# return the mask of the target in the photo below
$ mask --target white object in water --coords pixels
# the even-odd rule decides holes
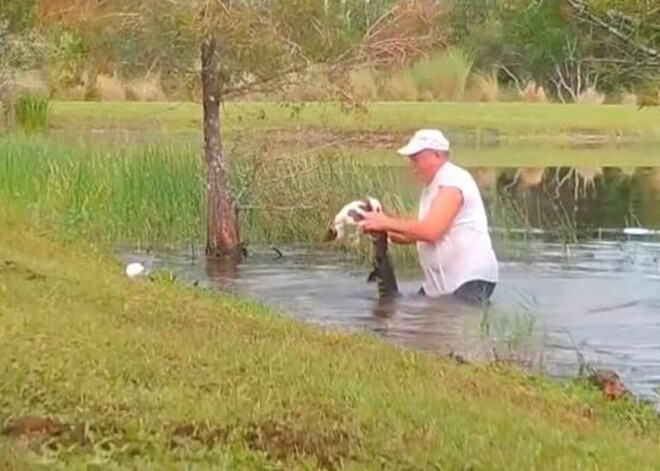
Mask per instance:
[[[143,264],[142,264],[138,262],[134,262],[136,263],[131,263],[126,266],[126,275],[130,278],[134,278],[143,274],[144,274],[145,270],[146,270]]]
[[[644,228],[625,228],[623,231],[625,235],[632,236],[643,236],[652,235],[654,231]]]

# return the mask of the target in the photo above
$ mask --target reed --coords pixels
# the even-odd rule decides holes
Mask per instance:
[[[108,245],[167,246],[177,247],[202,244],[205,233],[204,169],[197,148],[184,144],[160,144],[136,145],[111,151],[94,150],[58,142],[44,136],[15,136],[0,139],[0,201],[36,216],[52,220],[66,236],[74,238],[83,236]],[[408,180],[406,172],[400,166],[378,165],[359,157],[355,151],[328,150],[297,154],[290,152],[273,155],[242,147],[243,153],[228,151],[233,157],[230,161],[231,189],[238,201],[242,235],[246,243],[256,245],[321,244],[333,216],[348,201],[369,196],[378,197],[388,212],[413,216],[419,192]],[[514,236],[510,228],[528,228],[525,211],[514,199],[495,197],[488,206],[493,226],[503,229],[495,235],[495,243],[505,249]],[[398,247],[392,251],[397,266],[417,266],[414,247]],[[366,262],[369,258],[370,244],[365,240],[336,247]]]
[[[49,115],[49,101],[47,97],[42,95],[36,95],[28,94],[20,97],[14,105],[14,109],[16,121],[21,129],[26,132],[30,133],[42,131],[47,128]]]
[[[198,151],[187,145],[146,145],[106,152],[56,143],[46,138],[14,136],[0,139],[0,199],[40,217],[52,218],[66,235],[84,234],[109,243],[154,244],[173,245],[201,241],[205,231],[204,173]],[[243,235],[247,242],[253,244],[315,243],[321,241],[333,215],[346,201],[370,195],[377,195],[388,208],[398,211],[412,209],[416,194],[403,182],[401,169],[374,166],[360,161],[352,153],[331,151],[301,156],[286,155],[274,158],[248,152],[230,161],[231,189],[238,197]]]
[[[188,148],[164,146],[109,152],[89,152],[82,148],[55,143],[45,138],[10,137],[0,140],[0,197],[11,205],[26,210],[36,217],[45,217],[53,219],[65,235],[89,235],[98,240],[113,243],[150,243],[155,241],[174,242],[200,237],[203,217],[201,167],[195,152]]]

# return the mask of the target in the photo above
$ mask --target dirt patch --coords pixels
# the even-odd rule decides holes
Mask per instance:
[[[2,430],[1,434],[13,438],[43,436],[57,436],[62,434],[68,427],[52,419],[34,416],[25,416],[12,421]]]
[[[321,432],[297,428],[287,423],[271,421],[262,423],[250,425],[244,438],[251,449],[265,452],[270,458],[283,461],[288,459],[302,456],[315,458],[320,466],[325,469],[332,470],[339,468],[341,464],[350,453],[350,438],[348,433],[340,428],[332,428]]]
[[[401,143],[405,140],[407,133],[397,133],[373,131],[366,132],[352,131],[334,131],[326,129],[305,128],[307,129],[280,129],[268,131],[268,143],[275,147],[284,147],[299,146],[306,149],[331,148],[354,148],[391,149],[400,147]]]
[[[223,427],[215,427],[208,424],[185,423],[174,426],[169,433],[171,449],[181,447],[193,441],[208,447],[234,442],[245,443],[251,450],[261,452],[267,455],[269,459],[281,461],[303,457],[315,459],[320,467],[327,470],[334,470],[339,468],[344,460],[349,456],[351,448],[350,436],[344,429],[336,424],[328,429],[321,432],[286,422],[274,421],[246,424]]]
[[[30,269],[26,267],[21,266],[16,262],[9,260],[0,263],[0,274],[5,273],[15,273],[25,277],[29,281],[41,281],[46,279],[45,275],[37,273]]]
[[[71,424],[63,423],[51,418],[36,416],[24,416],[11,420],[0,432],[0,434],[10,439],[16,440],[29,447],[36,447],[45,442],[55,439],[57,442],[69,445],[84,445],[88,442],[87,437],[87,429],[84,424]]]

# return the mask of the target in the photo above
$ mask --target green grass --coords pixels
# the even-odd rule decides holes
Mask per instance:
[[[22,130],[29,133],[41,131],[47,129],[49,114],[49,101],[48,97],[33,95],[24,95],[19,98],[14,106],[16,120]]]
[[[657,140],[660,136],[660,111],[653,109],[638,111],[635,107],[614,105],[566,105],[510,103],[372,103],[367,113],[343,112],[339,106],[330,104],[284,105],[273,103],[245,103],[225,104],[225,131],[230,134],[241,129],[297,128],[314,129],[324,128],[342,132],[377,132],[389,134],[406,134],[420,127],[438,127],[458,134],[468,131],[479,135],[491,133],[509,141],[531,140],[535,141],[563,142],[575,140],[580,135],[600,135],[610,141]],[[199,133],[201,128],[201,106],[190,103],[90,103],[54,102],[51,127],[62,129],[89,130],[131,130]]]
[[[468,81],[474,64],[473,59],[461,49],[452,48],[420,61],[410,67],[410,72],[420,94],[423,99],[458,101],[463,99]]]
[[[87,146],[69,143],[44,136],[21,136],[0,137],[0,198],[8,205],[39,218],[45,218],[71,239],[82,236],[111,246],[124,245],[147,247],[151,245],[180,247],[203,243],[205,223],[204,171],[198,148],[184,143],[156,143],[91,149]],[[232,193],[237,196],[240,210],[242,238],[249,244],[320,244],[333,216],[346,202],[369,195],[379,198],[388,210],[398,214],[414,214],[418,195],[402,159],[382,151],[361,152],[353,149],[305,152],[296,150],[273,154],[256,145],[241,144],[228,148]],[[502,198],[493,185],[503,172],[513,179],[511,169],[475,169],[489,203],[491,224],[500,228],[526,228],[529,224],[514,198]],[[509,162],[514,159],[503,148],[475,149],[468,161],[472,163]],[[558,148],[518,147],[518,152],[538,163],[545,156],[571,154]],[[542,227],[554,234],[564,227],[563,212],[558,210],[548,216]],[[413,248],[399,248],[395,253],[398,266],[417,266]],[[610,154],[613,162],[617,157],[618,149],[581,152],[590,159]],[[357,247],[344,247],[351,253],[360,255],[367,261],[370,250],[368,243]],[[638,181],[644,191],[652,191],[652,182],[646,182],[645,177]],[[638,146],[640,158],[653,154],[646,147]],[[465,155],[461,150],[456,159],[463,164]],[[503,249],[503,242],[498,235],[494,242]],[[586,158],[579,163],[590,167]]]
[[[112,243],[184,242],[198,239],[202,233],[203,207],[203,187],[201,162],[191,149],[184,147],[150,147],[94,153],[81,147],[55,144],[44,138],[28,138],[20,137],[0,139],[0,195],[6,203],[17,207],[39,218],[49,218],[63,233],[76,237],[82,234]]]
[[[320,330],[282,318],[258,305],[170,283],[127,280],[111,257],[79,243],[65,245],[44,223],[30,227],[27,220],[0,210],[0,256],[0,421],[6,425],[24,416],[46,417],[62,425],[58,433],[0,438],[0,468],[7,470],[42,469],[103,469],[124,470],[209,469],[484,470],[656,470],[660,465],[660,424],[653,410],[627,401],[609,403],[598,393],[578,384],[561,384],[508,369],[479,366],[462,366],[434,356],[402,350],[370,338]]]
[[[105,151],[90,151],[83,147],[54,142],[46,138],[17,136],[0,139],[0,198],[19,209],[50,220],[64,233],[74,237],[82,235],[112,244],[175,244],[199,242],[205,233],[204,172],[198,150],[186,145],[149,145]],[[381,167],[361,162],[355,156],[334,151],[320,152],[305,156],[278,158],[250,149],[230,160],[232,191],[238,198],[241,210],[243,234],[248,243],[313,243],[322,241],[333,215],[345,202],[371,194],[377,195],[393,210],[412,210],[418,192],[403,182],[404,172],[397,168]]]

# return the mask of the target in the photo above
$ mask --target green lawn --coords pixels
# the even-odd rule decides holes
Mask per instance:
[[[632,106],[607,105],[603,106],[509,103],[482,104],[478,103],[372,103],[367,112],[343,112],[338,105],[326,104],[290,105],[271,103],[241,102],[225,104],[225,128],[229,133],[238,129],[271,128],[326,128],[337,131],[404,133],[422,127],[438,127],[455,133],[466,132],[475,133],[470,139],[487,140],[497,134],[511,140],[546,140],[552,142],[584,135],[602,135],[613,141],[624,140],[655,140],[660,138],[660,111],[656,109],[639,110]],[[193,103],[133,103],[53,102],[52,107],[52,126],[56,128],[93,129],[163,130],[170,132],[198,132],[201,128],[201,106]]]
[[[0,422],[9,425],[26,416],[52,420],[48,427],[12,428],[0,440],[0,469],[135,470],[275,469],[420,470],[656,470],[660,468],[660,424],[653,410],[626,402],[608,403],[596,392],[577,385],[562,385],[507,369],[461,365],[420,353],[404,351],[374,339],[318,329],[283,318],[257,305],[166,281],[128,281],[112,257],[83,243],[64,244],[45,225],[30,226],[25,219],[0,211],[0,394]]]

